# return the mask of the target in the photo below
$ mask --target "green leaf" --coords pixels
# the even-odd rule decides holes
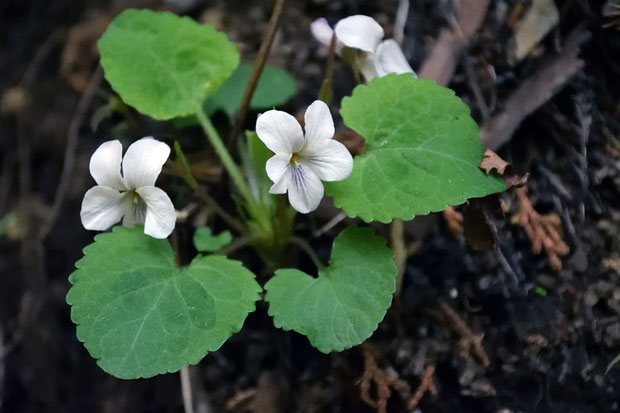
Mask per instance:
[[[232,235],[230,231],[224,231],[216,235],[213,235],[211,229],[208,227],[201,227],[196,229],[193,239],[194,245],[199,252],[211,252],[216,251],[232,242]]]
[[[77,335],[103,370],[119,378],[129,379],[152,376],[178,370],[188,365],[197,363],[210,351],[215,351],[235,332],[240,330],[248,313],[254,311],[261,289],[254,279],[254,275],[240,263],[219,255],[195,258],[188,267],[179,268],[175,264],[173,251],[166,240],[152,238],[144,234],[142,226],[131,229],[116,226],[111,233],[96,235],[94,243],[84,249],[85,256],[76,263],[77,270],[71,274],[70,281],[73,285],[67,296],[67,302],[72,305],[71,316],[77,327]]]
[[[314,278],[305,273],[295,269],[286,269],[278,270],[265,286],[267,292],[265,300],[269,302],[269,313],[274,319],[275,326],[288,330],[294,330],[308,337],[312,345],[322,352],[341,351],[361,343],[375,331],[390,305],[395,287],[396,267],[393,261],[393,254],[382,237],[375,236],[372,229],[349,226],[335,239],[329,266],[319,270],[319,278]]]
[[[258,83],[250,104],[250,108],[255,109],[261,109],[272,108],[283,104],[297,93],[297,87],[295,81],[290,74],[286,71],[277,67],[265,66]],[[241,102],[245,90],[249,81],[252,69],[252,65],[246,64],[241,64],[213,96],[206,101],[205,106],[205,110],[207,114],[212,114],[219,110],[223,110],[229,117],[233,117],[237,111]]]
[[[483,155],[483,148],[478,137],[478,129],[470,114],[469,108],[449,89],[439,86],[431,79],[415,79],[409,74],[398,75],[394,74],[372,80],[367,86],[356,86],[352,96],[343,99],[341,112],[345,124],[360,134],[366,141],[366,151],[355,159],[352,173],[345,181],[325,183],[326,193],[332,196],[336,205],[341,208],[351,217],[361,217],[365,222],[374,221],[389,222],[393,219],[411,220],[414,216],[443,210],[449,205],[461,204],[469,198],[480,197],[505,190],[505,184],[499,177],[484,174],[478,167]]]
[[[269,109],[284,104],[297,93],[297,87],[294,78],[286,71],[277,67],[265,66],[261,75],[249,107],[254,110]],[[204,102],[203,107],[207,115],[211,116],[218,111],[223,111],[230,118],[234,117],[240,105],[252,71],[252,66],[248,64],[241,64],[216,92]],[[199,124],[196,117],[192,115],[171,121],[176,127],[181,128]]]
[[[149,10],[135,10],[129,9],[117,16],[109,26],[98,43],[106,79],[126,103],[134,107],[139,111],[156,119],[163,120],[190,114],[210,95],[216,91],[238,65],[239,57],[234,44],[227,40],[225,35],[206,25],[201,25],[187,17],[180,17],[170,13],[162,13]]]

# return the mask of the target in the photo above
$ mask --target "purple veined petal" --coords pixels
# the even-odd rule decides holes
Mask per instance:
[[[82,224],[86,229],[102,231],[108,229],[118,222],[124,214],[123,202],[127,194],[106,186],[95,186],[87,191],[82,202],[80,215]]]
[[[272,157],[266,162],[266,171],[268,176],[274,183],[280,180],[280,179],[290,165],[291,155],[287,154],[277,155],[277,154]]]
[[[401,74],[406,73],[412,73],[416,78],[417,76],[409,64],[400,47],[396,41],[392,39],[389,39],[382,42],[378,47],[375,56],[375,65],[378,76],[381,77],[391,73]]]
[[[125,211],[123,218],[122,225],[126,227],[133,227],[138,224],[144,224],[145,222],[147,207],[146,203],[133,191],[129,191],[123,203],[123,207]]]
[[[129,189],[134,189],[145,186],[153,186],[155,183],[163,165],[169,157],[170,149],[168,145],[151,137],[145,137],[133,143],[127,150],[122,162],[124,180]]]
[[[144,233],[155,238],[165,238],[169,236],[175,228],[176,218],[176,212],[171,200],[165,192],[159,188],[152,186],[146,186],[135,189],[146,205],[146,212]]]
[[[287,193],[290,182],[292,172],[290,171],[295,167],[289,164],[287,168],[283,173],[278,180],[274,181],[274,184],[270,187],[269,193],[274,194],[283,194]]]
[[[111,140],[101,144],[91,157],[89,165],[89,170],[91,175],[99,186],[106,186],[120,191],[127,190],[121,174],[122,144],[117,140]]]
[[[288,187],[288,198],[291,205],[294,209],[301,213],[308,213],[315,210],[322,200],[324,193],[324,186],[318,177],[311,169],[301,164],[290,168],[290,173]]]
[[[320,142],[326,140],[330,140],[333,138],[335,131],[333,119],[328,106],[322,101],[316,100],[308,107],[304,115],[305,125],[305,141],[301,153],[314,152],[314,147]]]
[[[258,117],[256,124],[256,132],[259,138],[271,151],[277,154],[291,154],[298,151],[302,148],[304,141],[303,132],[301,126],[293,116],[285,112],[276,110],[269,110]]]
[[[370,53],[374,53],[381,40],[384,36],[383,28],[371,17],[362,15],[354,15],[341,20],[337,23],[334,29],[337,37],[345,46],[362,50]]]
[[[300,162],[311,170],[323,181],[339,181],[348,177],[352,171],[353,165],[353,159],[347,148],[340,142],[331,139],[324,142],[313,155],[303,157]]]

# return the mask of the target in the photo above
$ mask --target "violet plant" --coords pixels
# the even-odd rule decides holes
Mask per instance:
[[[366,223],[406,220],[504,190],[504,181],[477,168],[484,152],[468,108],[450,89],[417,78],[394,40],[383,40],[383,29],[369,16],[351,16],[335,26],[339,54],[356,58],[348,62],[370,83],[357,86],[350,97],[343,99],[340,109],[344,124],[359,133],[366,142],[365,152],[353,159],[346,147],[333,139],[335,127],[329,108],[323,101],[309,102],[305,115],[305,131],[292,115],[272,109],[257,117],[256,132],[248,132],[238,148],[239,165],[222,140],[205,107],[225,100],[222,89],[235,90],[240,56],[225,35],[185,17],[145,10],[127,10],[116,17],[98,43],[106,78],[125,103],[153,119],[198,122],[232,182],[241,226],[231,224],[230,231],[214,236],[209,228],[196,228],[194,243],[199,253],[188,266],[178,267],[172,246],[167,239],[175,227],[175,211],[169,196],[154,184],[171,149],[154,138],[142,138],[129,147],[123,159],[119,141],[104,142],[91,158],[90,171],[97,185],[86,193],[82,207],[82,221],[86,229],[105,230],[122,221],[86,247],[69,281],[73,284],[67,296],[78,337],[103,370],[117,377],[131,379],[172,372],[200,361],[208,352],[217,351],[230,336],[241,329],[248,314],[254,310],[262,292],[276,327],[304,334],[318,350],[327,353],[357,346],[373,334],[392,302],[397,269],[386,240],[362,223],[348,226],[334,239],[329,266],[324,266],[305,240],[293,233],[295,213],[312,213],[326,193],[350,218],[360,218]],[[248,241],[274,273],[262,287],[244,264],[216,252],[235,239]],[[285,250],[293,242],[306,250],[318,266],[318,278],[293,268],[279,268]],[[199,190],[179,144],[174,147],[190,188]],[[333,35],[328,25],[314,22],[312,32],[324,41]],[[235,104],[225,103],[230,116]]]

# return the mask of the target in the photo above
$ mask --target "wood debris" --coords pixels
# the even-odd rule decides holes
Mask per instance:
[[[490,366],[490,360],[482,345],[482,341],[483,335],[478,335],[473,332],[465,322],[448,303],[441,299],[438,304],[437,311],[432,313],[456,334],[461,337],[461,345],[463,352],[469,354],[485,367]]]
[[[402,392],[408,392],[410,389],[408,384],[379,367],[376,360],[373,349],[369,343],[365,342],[359,345],[363,353],[364,361],[364,372],[362,376],[359,380],[360,392],[360,398],[368,405],[376,409],[377,413],[387,413],[387,402],[393,389]],[[370,393],[373,386],[375,389],[376,397],[374,400]]]
[[[452,206],[448,206],[443,212],[443,216],[445,220],[447,226],[450,232],[455,239],[460,239],[463,235],[463,214],[455,209],[456,208]]]
[[[522,227],[525,231],[532,244],[532,253],[539,254],[544,250],[547,255],[550,266],[554,271],[558,272],[562,270],[562,262],[560,257],[568,254],[569,250],[568,246],[563,240],[561,234],[561,220],[559,216],[554,214],[540,215],[533,207],[525,188],[519,188],[516,190],[519,211],[516,217],[516,223]]]
[[[408,407],[409,410],[413,410],[417,408],[421,400],[426,393],[429,393],[434,396],[437,394],[437,390],[434,381],[435,366],[430,365],[426,367],[422,373],[421,382],[418,388],[409,400]]]

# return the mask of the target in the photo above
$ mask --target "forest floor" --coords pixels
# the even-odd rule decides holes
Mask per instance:
[[[498,222],[496,250],[479,252],[468,247],[459,232],[461,208],[416,219],[405,228],[408,257],[400,294],[376,333],[361,346],[329,356],[314,350],[304,336],[275,329],[263,302],[246,320],[245,328],[191,370],[196,412],[381,412],[385,404],[388,412],[620,412],[620,367],[605,370],[620,350],[620,8],[615,1],[556,0],[560,20],[554,25],[542,19],[534,26],[550,32],[541,40],[519,28],[535,0],[412,0],[404,29],[403,50],[420,77],[431,77],[452,88],[470,107],[481,128],[481,140],[528,177],[527,190],[511,190],[501,196],[504,215]],[[254,59],[273,6],[273,1],[177,0],[82,1],[2,0],[0,8],[0,412],[183,412],[178,373],[137,381],[120,381],[102,372],[77,338],[65,297],[70,285],[67,278],[93,234],[83,229],[79,217],[81,198],[91,184],[87,160],[100,142],[120,136],[187,137],[195,132],[148,120],[134,112],[123,115],[104,112],[114,92],[96,75],[98,62],[95,42],[115,14],[127,7],[166,9],[212,24],[237,44],[245,62]],[[299,115],[316,96],[325,70],[325,52],[310,34],[309,23],[322,16],[332,24],[351,14],[374,16],[392,36],[399,1],[289,0],[268,63],[287,69],[296,79],[300,92],[284,108]],[[335,68],[333,108],[356,86],[350,69],[339,61]],[[314,219],[298,218],[296,228],[308,237],[336,214],[327,200]],[[219,181],[221,168],[205,169],[203,183],[224,205],[232,201]],[[311,239],[314,247],[326,260],[335,229]],[[521,57],[514,49],[514,36],[533,37],[531,50]],[[355,152],[357,140],[337,118],[337,135]],[[76,155],[64,185],[60,183],[66,156]],[[523,217],[531,217],[533,235],[527,233]],[[66,144],[70,135],[79,136],[75,147]],[[182,243],[192,236],[181,226]],[[302,253],[300,265],[313,269]],[[532,251],[536,241],[543,245],[539,254]],[[197,148],[213,159],[207,148]]]

